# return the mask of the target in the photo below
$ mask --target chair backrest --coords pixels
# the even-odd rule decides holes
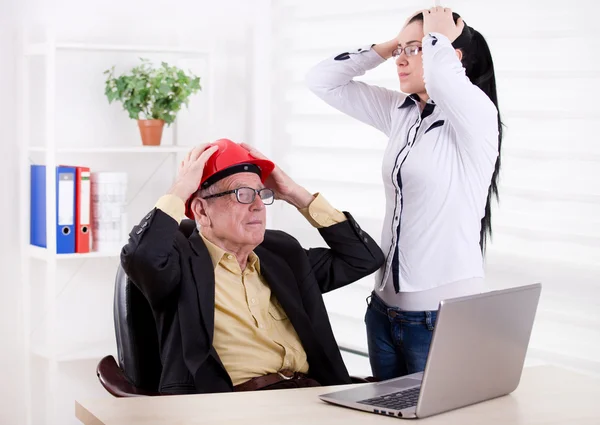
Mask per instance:
[[[139,388],[151,391],[157,391],[159,384],[162,367],[160,357],[157,333],[154,318],[149,304],[142,293],[125,273],[120,264],[116,276],[114,296],[114,321],[119,365],[127,378],[132,384]],[[192,233],[196,226],[194,220],[182,220],[179,229],[187,238]]]

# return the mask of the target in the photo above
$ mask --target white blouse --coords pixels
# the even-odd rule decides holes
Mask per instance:
[[[385,133],[389,138],[383,161],[382,174],[386,198],[386,210],[380,242],[387,260],[377,274],[375,288],[388,294],[384,299],[394,304],[394,278],[401,293],[431,290],[453,283],[468,282],[484,277],[482,252],[479,245],[481,223],[498,152],[498,128],[496,107],[484,92],[471,83],[448,38],[438,33],[430,33],[422,39],[425,88],[430,98],[422,113],[414,96],[353,80],[386,61],[369,46],[336,55],[319,63],[308,72],[307,81],[310,90],[331,106]],[[478,290],[472,285],[462,286],[458,293],[443,289],[444,297],[465,295]],[[434,304],[440,300],[429,300]]]

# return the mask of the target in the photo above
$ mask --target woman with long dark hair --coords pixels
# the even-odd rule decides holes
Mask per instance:
[[[385,379],[422,371],[425,365],[440,300],[485,292],[483,257],[486,241],[491,232],[491,201],[499,194],[497,189],[502,133],[492,57],[485,39],[448,8],[436,7],[417,13],[409,19],[397,37],[387,42],[340,53],[317,64],[308,74],[307,82],[311,90],[331,106],[385,133],[389,139],[383,160],[382,173],[386,198],[386,207],[381,244],[387,260],[378,272],[365,317],[371,366],[375,378]],[[395,58],[401,93],[353,80],[391,58]]]

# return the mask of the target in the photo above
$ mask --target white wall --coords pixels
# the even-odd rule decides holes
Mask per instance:
[[[17,139],[16,110],[17,98],[16,83],[14,21],[18,15],[17,5],[9,2],[0,2],[0,64],[0,132],[0,196],[3,201],[0,213],[0,222],[3,223],[0,239],[0,269],[2,273],[0,280],[0,338],[1,342],[0,359],[0,374],[5,382],[0,389],[0,424],[20,424],[23,420],[23,386],[21,382],[24,364],[20,360],[23,356],[20,334],[19,318],[20,310],[20,275],[17,245],[17,233],[18,211],[14,200],[18,199],[18,187],[15,183],[15,177],[18,173],[17,164]]]

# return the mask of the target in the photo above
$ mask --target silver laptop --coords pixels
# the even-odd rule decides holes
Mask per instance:
[[[380,382],[358,385],[353,388],[320,395],[320,399],[329,403],[383,415],[404,418],[422,418],[484,401],[511,393],[519,384],[541,291],[541,283],[494,291],[481,294],[445,300],[441,302],[430,348],[424,372]]]

